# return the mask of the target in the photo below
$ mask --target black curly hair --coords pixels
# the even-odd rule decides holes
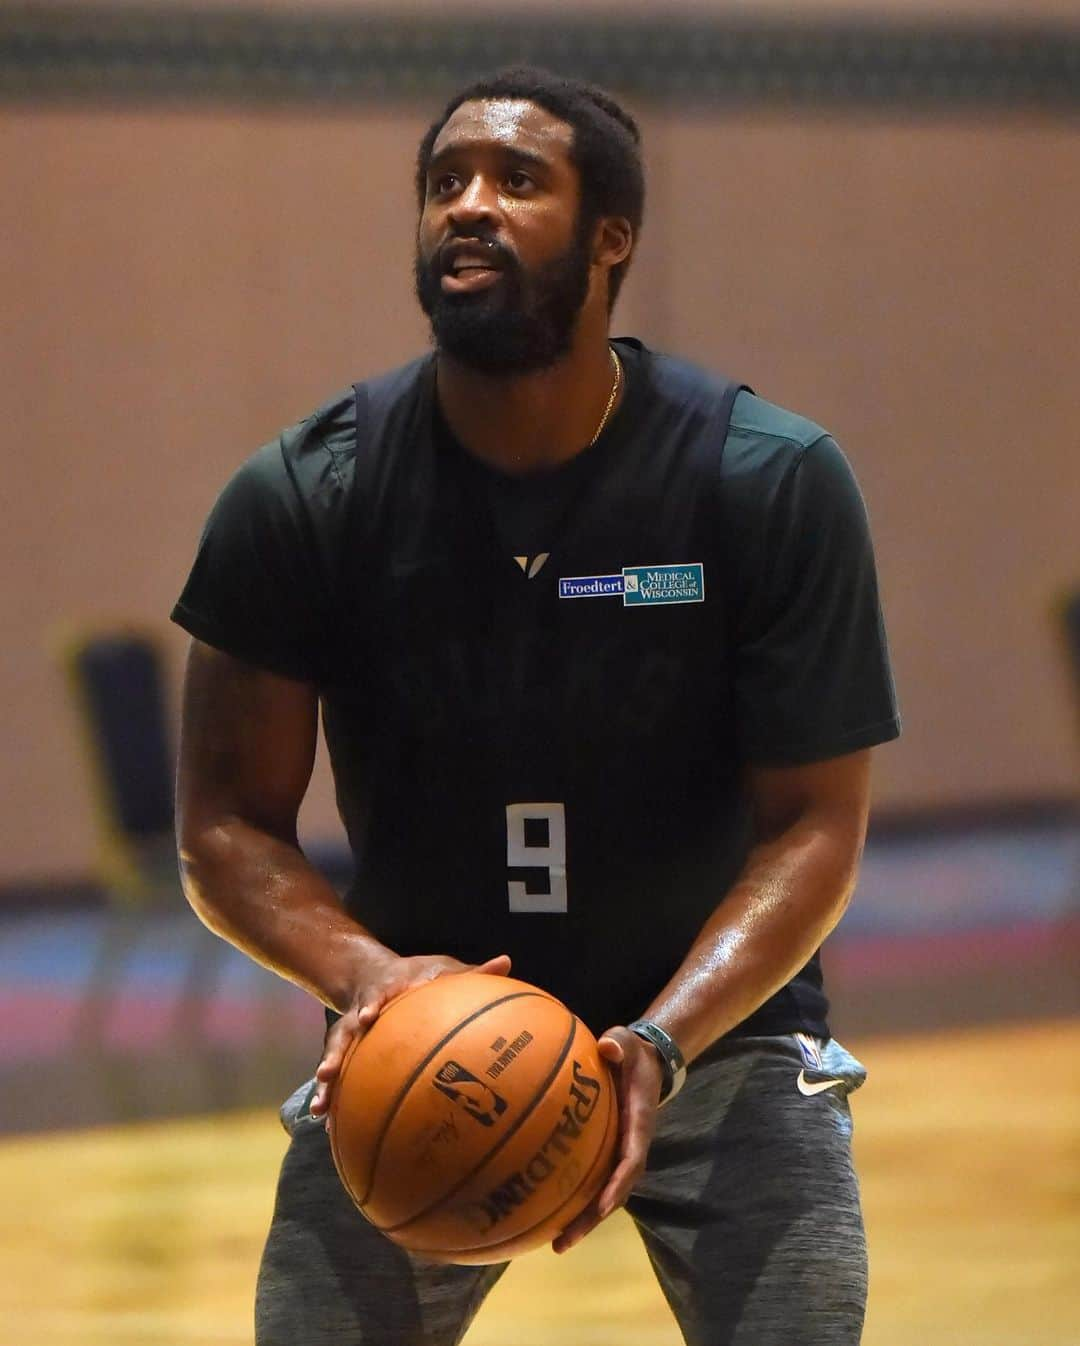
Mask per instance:
[[[582,226],[588,226],[603,216],[621,216],[629,221],[636,242],[644,215],[644,175],[641,157],[641,135],[636,121],[610,94],[595,86],[536,67],[516,64],[478,80],[455,94],[421,140],[416,159],[416,187],[419,209],[424,207],[428,166],[436,138],[455,111],[466,102],[479,99],[520,99],[534,102],[570,125],[574,133],[570,156],[579,174],[582,196]],[[629,257],[609,272],[609,309],[614,304],[629,264]]]

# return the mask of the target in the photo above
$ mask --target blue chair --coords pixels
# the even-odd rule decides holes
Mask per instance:
[[[180,914],[197,924],[188,911],[179,880],[174,837],[174,790],[175,752],[170,731],[165,660],[161,644],[154,633],[131,625],[89,628],[66,636],[61,643],[62,660],[83,731],[83,743],[89,766],[97,834],[97,874],[108,909],[88,980],[80,1021],[80,1043],[104,1063],[112,1062],[109,1016],[138,948],[149,941],[150,923]],[[170,1016],[171,1032],[189,1046],[203,1041],[205,1016],[229,951],[224,943],[201,929],[186,943]],[[124,1073],[110,1070],[115,1085]]]
[[[86,630],[63,641],[63,657],[69,683],[84,731],[83,738],[90,769],[98,837],[98,876],[111,904],[141,907],[175,903],[179,893],[173,833],[175,756],[168,725],[163,652],[152,634],[131,626]]]

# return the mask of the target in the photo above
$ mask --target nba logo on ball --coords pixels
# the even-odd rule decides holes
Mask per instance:
[[[456,1103],[470,1116],[485,1126],[493,1125],[496,1118],[506,1111],[507,1103],[488,1086],[477,1078],[456,1061],[448,1060],[438,1069],[432,1081],[435,1087]]]

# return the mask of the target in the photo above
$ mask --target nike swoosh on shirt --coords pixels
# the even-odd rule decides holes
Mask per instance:
[[[837,1085],[843,1086],[846,1082],[841,1079],[831,1079],[814,1082],[807,1080],[804,1070],[800,1070],[796,1083],[799,1092],[808,1097],[813,1096]]]

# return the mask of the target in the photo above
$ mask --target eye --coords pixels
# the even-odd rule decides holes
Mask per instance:
[[[457,175],[451,172],[442,172],[431,179],[431,190],[434,195],[443,195],[455,188],[459,181]]]
[[[506,179],[507,183],[511,190],[516,191],[521,191],[526,190],[535,185],[533,180],[525,171],[518,169],[510,171]]]

